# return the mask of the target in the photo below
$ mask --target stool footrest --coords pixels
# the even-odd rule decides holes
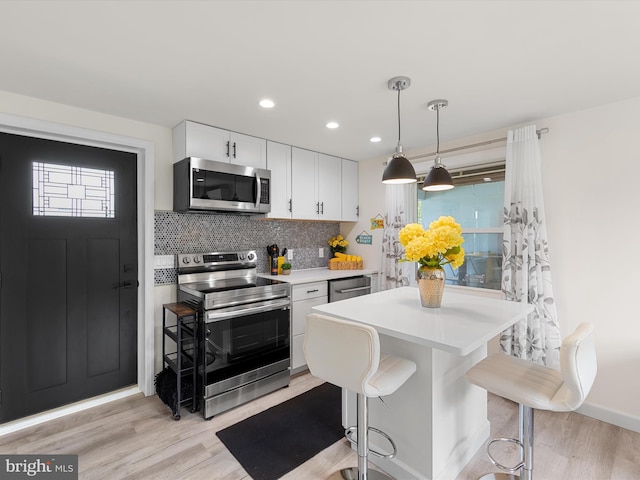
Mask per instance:
[[[490,447],[495,443],[501,442],[512,443],[517,445],[521,448],[521,453],[520,458],[522,458],[522,452],[524,452],[524,447],[522,443],[517,439],[511,438],[498,438],[494,439],[490,439],[486,444],[486,452],[489,458],[493,465],[499,468],[504,471],[512,474],[520,470],[524,465],[524,461],[520,461],[516,466],[512,467],[508,467],[501,464],[495,460],[490,451]]]
[[[392,453],[382,453],[372,449],[369,449],[369,452],[378,457],[383,458],[390,459],[395,457],[397,453],[397,448],[395,443],[388,434],[376,428],[372,427],[368,427],[368,431],[372,431],[380,435],[388,440],[392,448]],[[350,426],[345,431],[345,438],[353,445],[357,446],[357,441],[352,435],[357,432],[357,426]]]
[[[394,480],[393,478],[386,474],[377,470],[368,469],[366,476],[367,480]],[[359,480],[359,472],[357,467],[350,467],[352,468],[341,469],[341,475],[342,479],[347,480]]]
[[[520,480],[520,477],[518,475],[503,473],[491,473],[484,475],[477,480]]]

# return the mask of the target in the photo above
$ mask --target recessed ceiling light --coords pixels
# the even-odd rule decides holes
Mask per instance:
[[[331,121],[333,122],[328,122],[326,125],[327,128],[331,129],[335,129],[339,127],[339,124],[336,122],[335,122]]]
[[[375,136],[370,138],[370,142],[375,143],[377,143],[381,141],[381,137]]]
[[[264,99],[259,102],[259,105],[264,108],[272,108],[276,105],[275,104],[272,100],[268,99]]]
[[[492,178],[490,177],[485,177],[484,176],[483,181],[487,182],[491,182],[492,180]]]

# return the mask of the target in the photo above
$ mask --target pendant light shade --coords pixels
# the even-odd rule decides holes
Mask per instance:
[[[383,174],[382,183],[389,184],[403,184],[414,183],[417,181],[415,169],[409,160],[400,152],[395,154],[388,162]]]
[[[388,162],[382,177],[382,183],[389,184],[400,184],[415,183],[417,180],[415,170],[411,162],[402,154],[402,146],[400,142],[400,92],[410,86],[410,79],[407,77],[395,77],[388,81],[388,89],[398,91],[398,143],[396,147],[396,152]]]
[[[452,189],[453,185],[452,177],[446,169],[441,163],[441,159],[438,155],[435,161],[435,165],[432,167],[424,181],[422,189],[426,191],[440,191]]]
[[[441,108],[446,108],[448,105],[448,101],[443,99],[435,100],[429,102],[427,106],[430,110],[435,110],[437,114],[437,143],[436,156],[434,160],[434,165],[429,172],[423,183],[422,190],[427,191],[442,191],[454,188],[453,182],[451,176],[442,163],[439,153],[439,112]]]

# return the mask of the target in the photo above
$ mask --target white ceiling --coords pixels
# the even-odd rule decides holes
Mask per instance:
[[[640,2],[630,1],[168,1],[0,1],[0,89],[172,128],[184,118],[356,160],[391,154],[397,141],[397,93],[387,89],[388,79],[402,74],[411,77],[412,86],[401,94],[402,144],[406,150],[435,144],[435,113],[425,107],[430,99],[447,98],[450,106],[440,113],[441,142],[625,99],[640,96]],[[276,108],[265,111],[256,104],[263,96],[275,100]],[[331,119],[340,123],[340,129],[330,131],[323,126]],[[368,141],[374,134],[383,138],[377,145]]]

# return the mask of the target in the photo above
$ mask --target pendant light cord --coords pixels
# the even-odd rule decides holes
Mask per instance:
[[[400,86],[400,82],[397,83],[398,97],[397,103],[398,121],[398,145],[400,145],[401,140],[400,135],[401,137],[401,129],[400,124],[401,120],[400,115],[400,93],[401,91]]]
[[[440,108],[438,107],[436,107],[437,119],[437,148],[436,155],[439,155],[439,112]]]

